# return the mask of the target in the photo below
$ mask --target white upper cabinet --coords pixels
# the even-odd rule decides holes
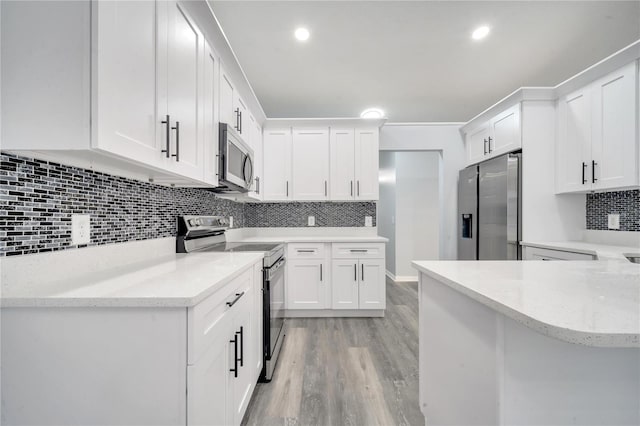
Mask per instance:
[[[637,89],[637,75],[635,62],[595,82],[592,94],[593,113],[592,130],[592,179],[593,189],[605,189],[620,188],[638,185],[638,149],[637,122],[638,118]]]
[[[379,182],[378,178],[379,160],[379,132],[377,128],[375,129],[356,129],[355,134],[355,200],[377,200],[379,197]]]
[[[204,142],[202,109],[204,92],[203,81],[201,69],[204,55],[204,42],[202,34],[187,15],[181,3],[176,1],[167,1],[168,13],[167,38],[167,84],[166,89],[167,113],[160,116],[168,115],[170,119],[165,131],[170,131],[169,144],[163,147],[169,167],[181,175],[201,180],[203,179],[204,158],[203,151]],[[158,111],[162,111],[164,105],[160,104]],[[165,98],[160,94],[159,99]]]
[[[521,128],[521,104],[518,103],[497,115],[475,129],[465,135],[467,158],[467,164],[473,164],[481,162],[500,155],[520,149],[522,145]]]
[[[355,196],[355,134],[354,129],[336,129],[332,128],[330,134],[330,194],[331,200],[353,200]]]
[[[205,42],[204,63],[203,74],[204,78],[203,87],[203,107],[204,161],[204,178],[205,182],[213,185],[217,185],[218,181],[217,177],[218,165],[217,157],[219,148],[218,123],[218,100],[216,96],[218,92],[218,83],[219,69],[217,57],[214,53],[209,44]]]
[[[156,46],[167,42],[158,19],[166,15],[166,4],[153,2],[123,2],[110,1],[94,3],[97,24],[96,29],[96,49],[94,75],[95,110],[92,146],[97,149],[123,156],[142,163],[157,166],[161,163],[160,145],[166,128],[156,118],[156,101],[157,87],[161,85],[155,70],[159,67]]]
[[[292,195],[294,200],[327,200],[329,189],[329,134],[328,129],[293,129],[292,148]]]
[[[585,87],[558,100],[558,133],[557,140],[556,181],[558,193],[620,189],[639,186],[638,165],[638,137],[637,133],[638,113],[638,80],[637,63],[633,62]]]
[[[260,184],[264,186],[263,200],[268,201],[281,201],[290,200],[292,192],[291,181],[291,154],[292,148],[291,131],[290,127],[285,129],[273,129],[265,130],[263,134],[263,170],[264,182]]]
[[[234,110],[235,89],[231,81],[224,68],[221,65],[220,70],[220,111],[219,116],[220,122],[228,124],[235,129],[237,125],[237,116]]]
[[[518,149],[522,146],[521,137],[521,122],[520,117],[521,105],[519,103],[498,115],[491,120],[491,134],[488,140],[488,151],[491,156],[501,155]]]
[[[557,188],[559,192],[581,191],[590,188],[590,181],[587,177],[590,168],[591,152],[591,92],[587,87],[561,98],[558,102],[558,135],[556,168]]]

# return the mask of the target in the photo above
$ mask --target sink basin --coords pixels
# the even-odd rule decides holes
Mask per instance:
[[[635,253],[637,254],[625,254],[625,257],[631,262],[640,264],[640,253]]]

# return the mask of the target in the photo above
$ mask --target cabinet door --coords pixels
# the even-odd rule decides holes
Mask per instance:
[[[368,130],[356,129],[355,134],[355,157],[356,199],[363,200],[378,200],[379,196],[379,182],[378,178],[379,160],[379,132],[377,128]]]
[[[218,338],[203,355],[196,364],[187,366],[187,407],[188,413],[187,417],[189,425],[228,425],[233,423],[233,412],[232,405],[233,397],[230,387],[234,375],[230,371],[234,365],[234,348],[230,341],[233,337],[230,317],[216,325],[221,331]]]
[[[292,188],[294,200],[327,200],[329,188],[329,142],[328,129],[307,130],[293,129],[292,154]]]
[[[232,372],[229,379],[232,383],[233,401],[233,412],[234,424],[239,425],[241,422],[250,400],[256,382],[254,377],[255,367],[254,363],[255,349],[255,341],[253,336],[252,321],[253,316],[257,313],[254,309],[253,286],[253,275],[247,275],[251,278],[249,283],[244,288],[245,293],[233,307],[234,312],[233,317],[233,330],[232,340],[234,337],[238,340],[237,353],[235,347],[231,347],[232,355],[236,354],[238,361],[237,365],[238,371],[237,378]],[[231,342],[230,346],[235,346]]]
[[[352,200],[355,196],[355,135],[353,129],[332,129],[330,133],[330,196],[331,200]]]
[[[168,112],[171,118],[171,142],[169,163],[172,169],[182,175],[202,180],[204,171],[203,152],[203,118],[201,113],[204,91],[203,86],[202,69],[204,42],[203,37],[199,30],[187,15],[181,3],[176,1],[172,1],[167,3],[168,9],[168,56],[167,90]]]
[[[162,117],[156,117],[156,88],[161,85],[156,69],[162,69],[161,56],[157,55],[156,45],[161,43],[165,34],[162,30],[161,20],[166,11],[166,4],[162,2],[139,2],[110,1],[92,3],[92,7],[97,8],[96,43],[93,79],[95,87],[94,101],[97,105],[93,112],[93,147],[142,163],[157,166],[161,164],[160,144],[164,137],[165,127],[161,123]]]
[[[220,122],[228,124],[234,128],[238,126],[237,115],[234,110],[235,89],[231,81],[223,67],[220,67],[220,111],[219,116]]]
[[[359,309],[384,309],[386,305],[386,293],[385,270],[385,264],[384,259],[360,259],[358,267],[360,276],[359,289]]]
[[[264,132],[263,147],[263,173],[264,181],[263,183],[264,191],[263,200],[287,200],[291,199],[291,129],[284,129],[282,130],[267,130]]]
[[[331,277],[332,287],[332,309],[358,309],[359,304],[358,289],[359,286],[358,259],[332,259],[332,273]]]
[[[217,97],[218,87],[218,62],[217,57],[209,45],[205,41],[205,46],[203,70],[204,81],[203,86],[204,89],[203,98],[204,154],[204,181],[213,185],[217,185],[218,181],[217,176],[218,163],[217,158],[219,148],[218,137],[218,101]]]
[[[587,179],[590,173],[591,147],[591,94],[588,87],[561,98],[558,102],[558,129],[556,170],[557,192],[572,192],[590,190],[592,181]]]
[[[520,111],[520,102],[518,104],[497,116],[491,120],[491,135],[489,141],[488,146],[489,156],[499,155],[519,149],[522,145],[521,140]]]
[[[466,141],[467,163],[470,164],[474,164],[483,161],[488,153],[488,139],[490,136],[490,127],[486,125],[466,135]]]
[[[325,277],[326,271],[323,260],[316,260],[308,259],[303,261],[291,261],[288,263],[287,290],[287,309],[325,309],[327,304],[326,295],[327,294]]]
[[[636,101],[637,93],[637,80],[636,61],[594,83],[592,95],[593,107],[593,119],[592,128],[593,132],[591,174],[587,177],[593,185],[593,189],[610,189],[638,185],[638,148],[636,124],[638,117],[638,109]]]

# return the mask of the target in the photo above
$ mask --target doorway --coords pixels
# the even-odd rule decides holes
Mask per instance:
[[[386,249],[386,271],[389,278],[395,281],[417,281],[417,272],[411,265],[412,260],[439,260],[440,198],[441,154],[437,151],[380,151],[379,189],[380,195],[377,211],[378,234],[389,239]]]

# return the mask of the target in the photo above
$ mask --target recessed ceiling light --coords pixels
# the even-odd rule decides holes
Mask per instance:
[[[490,31],[490,27],[486,26],[482,26],[474,30],[472,34],[472,38],[475,40],[480,40],[484,38],[488,35]]]
[[[300,41],[307,41],[310,35],[309,30],[303,27],[300,27],[295,30],[295,37]]]
[[[376,119],[383,118],[384,116],[384,112],[382,109],[376,108],[369,108],[365,110],[360,114],[361,119],[362,118],[371,119]]]

